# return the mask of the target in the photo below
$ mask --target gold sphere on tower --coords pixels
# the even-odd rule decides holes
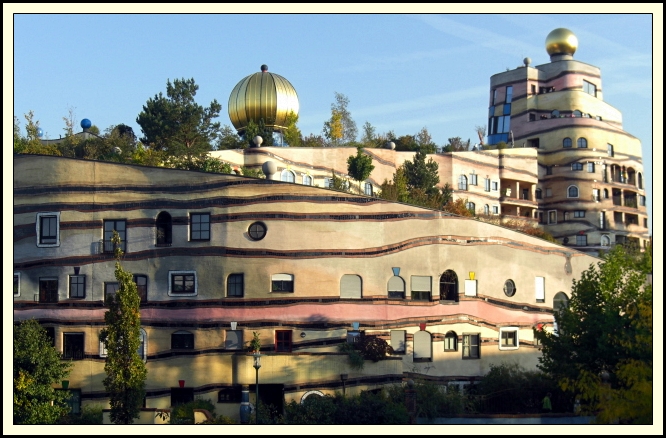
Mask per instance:
[[[261,65],[261,71],[250,75],[241,80],[233,89],[229,98],[228,111],[230,119],[234,127],[241,133],[251,121],[258,124],[261,119],[267,128],[278,130],[286,128],[286,120],[289,113],[293,111],[297,116],[299,111],[299,103],[295,89],[287,79],[274,73],[269,73],[267,65]]]
[[[568,55],[572,56],[575,52],[578,46],[578,40],[574,33],[568,29],[564,28],[557,28],[549,33],[545,42],[547,53],[552,56],[555,55]]]

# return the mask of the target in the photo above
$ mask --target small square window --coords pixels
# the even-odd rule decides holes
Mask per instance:
[[[40,247],[56,247],[60,245],[59,236],[59,232],[60,212],[53,212],[51,213],[37,213],[36,224],[37,246]]]
[[[463,334],[463,338],[462,355],[463,359],[476,359],[480,358],[480,334]]]
[[[499,213],[499,206],[495,205],[492,206],[492,211],[494,215],[498,215]]]
[[[271,292],[294,292],[294,276],[290,274],[273,274],[271,280]]]
[[[168,296],[197,296],[197,280],[196,271],[169,271],[169,287]]]
[[[498,189],[499,183],[496,181],[492,181],[492,191],[498,191]]]
[[[292,330],[276,330],[275,335],[275,352],[292,352]]]
[[[571,168],[572,171],[582,171],[583,169],[583,164],[581,163],[572,163]]]
[[[218,403],[241,403],[242,399],[242,385],[234,385],[232,386],[221,389],[218,393]]]
[[[576,238],[576,245],[579,246],[587,246],[587,236],[585,235],[577,235]]]
[[[243,349],[243,330],[226,330],[225,335],[225,349],[230,350],[239,350]]]
[[[227,281],[227,297],[244,297],[244,274],[229,274]]]
[[[69,298],[77,299],[81,299],[85,298],[85,275],[70,275],[69,278],[70,283],[69,286]]]
[[[185,331],[179,331],[171,334],[171,349],[194,349],[194,336],[192,333]]]
[[[583,210],[575,210],[574,213],[574,218],[584,218],[585,216],[585,211]]]
[[[210,213],[190,213],[190,241],[206,241],[210,240]]]
[[[518,327],[501,327],[499,335],[499,350],[514,350],[519,348]]]
[[[39,283],[39,303],[58,303],[58,282],[57,278],[40,278]]]
[[[62,358],[65,359],[80,360],[84,358],[84,333],[63,333],[63,354]]]

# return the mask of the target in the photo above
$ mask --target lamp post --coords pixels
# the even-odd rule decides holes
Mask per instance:
[[[258,378],[259,368],[261,367],[261,363],[260,359],[261,355],[257,352],[253,354],[254,362],[253,366],[256,372],[256,382],[255,386],[256,392],[256,398],[255,402],[256,406],[256,412],[255,423],[259,425],[259,382]]]

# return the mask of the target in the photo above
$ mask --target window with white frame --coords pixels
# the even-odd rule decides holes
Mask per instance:
[[[446,333],[444,340],[444,351],[457,351],[458,338],[457,334],[454,331],[450,331]]]
[[[518,327],[501,327],[499,334],[499,350],[515,350],[519,348],[519,344]]]
[[[577,186],[573,185],[572,185],[568,187],[567,192],[567,197],[570,198],[578,198],[579,196],[579,190]]]
[[[36,220],[36,225],[37,247],[56,247],[60,245],[59,232],[60,212],[52,212],[48,213],[37,213]]]
[[[499,183],[496,181],[492,181],[491,186],[492,191],[498,191]]]
[[[307,185],[311,186],[313,182],[313,180],[311,176],[309,175],[303,175],[302,180],[303,185]]]
[[[271,278],[271,292],[294,292],[294,276],[291,274],[273,274]]]
[[[485,178],[484,181],[484,189],[485,191],[489,191],[491,190],[490,185],[490,180],[489,178]]]
[[[281,176],[281,181],[283,182],[287,182],[294,183],[295,181],[295,174],[291,171],[286,169],[282,171]]]
[[[493,205],[492,207],[492,211],[493,215],[499,215],[500,211],[500,206],[496,205]]]
[[[373,194],[373,187],[371,183],[367,182],[366,181],[364,188],[364,194],[368,196],[372,196]]]
[[[587,246],[587,235],[576,235],[576,245],[579,246]]]
[[[595,171],[595,163],[593,162],[588,162],[587,165],[587,172],[590,173],[594,173]]]
[[[467,177],[464,175],[460,175],[459,180],[458,189],[461,190],[467,190],[468,185],[467,187],[468,182]]]
[[[414,347],[413,354],[413,359],[415,360],[428,361],[432,360],[432,337],[430,333],[426,331],[422,330],[414,333],[413,338]]]
[[[85,275],[69,275],[69,298],[76,299],[81,299],[85,298]]]
[[[118,234],[121,242],[120,245],[120,249],[124,252],[126,252],[126,220],[103,220],[103,252],[108,253],[114,253],[114,245],[112,241],[113,233],[115,230]]]
[[[462,337],[463,344],[462,347],[462,359],[480,359],[480,336],[479,332],[474,334],[463,334]]]
[[[537,276],[536,278],[535,276],[535,298],[537,303],[545,303],[545,277],[541,277]]]
[[[470,175],[470,185],[478,185],[478,178],[477,174],[473,173],[471,174]]]
[[[196,271],[169,271],[169,283],[168,296],[196,296],[198,292],[197,277]]]

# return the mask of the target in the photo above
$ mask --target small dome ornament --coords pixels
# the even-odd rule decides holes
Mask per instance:
[[[277,164],[273,161],[267,161],[263,163],[262,168],[263,173],[265,174],[267,179],[272,179],[272,177],[277,171]]]
[[[525,67],[529,67],[531,63],[531,58],[527,57],[525,57],[523,61]]]
[[[396,145],[395,144],[395,143],[391,141],[387,141],[389,142],[386,142],[384,147],[387,149],[391,150],[395,150]]]
[[[260,136],[258,135],[254,137],[253,140],[254,147],[260,147],[263,142],[263,138]]]
[[[90,120],[86,118],[85,118],[81,120],[80,125],[81,127],[84,131],[88,129],[92,126],[92,124]]]

